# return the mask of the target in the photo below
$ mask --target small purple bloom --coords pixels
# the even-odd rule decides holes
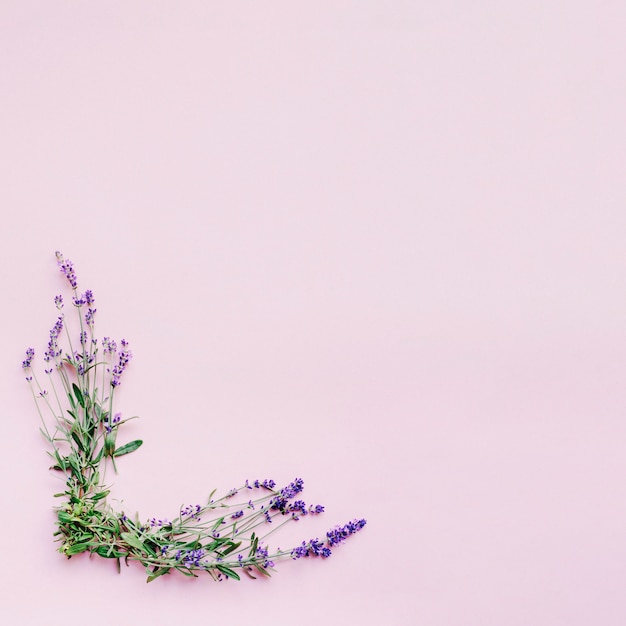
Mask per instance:
[[[360,520],[354,520],[341,527],[338,526],[330,530],[326,534],[328,543],[331,547],[344,541],[351,535],[359,531],[367,524],[365,518]]]
[[[122,339],[121,342],[121,349],[118,353],[118,363],[114,367],[112,372],[111,385],[116,388],[120,383],[120,379],[129,362],[132,357],[132,353],[128,348],[129,343]]]
[[[56,252],[57,264],[59,267],[61,272],[65,275],[73,290],[77,288],[77,279],[73,267],[73,263],[68,259],[64,259],[63,255],[58,251]]]
[[[85,315],[85,321],[88,326],[93,327],[94,323],[94,316],[97,310],[98,309],[95,309],[89,308],[86,314]]]
[[[54,326],[50,332],[50,338],[46,352],[44,354],[44,360],[47,362],[60,356],[62,351],[58,344],[57,340],[63,329],[63,317],[59,316]]]
[[[116,342],[108,337],[104,337],[102,340],[103,352],[105,355],[111,353],[109,354],[113,354],[116,352],[117,348]]]
[[[35,355],[35,350],[31,347],[30,347],[26,350],[26,354],[25,358],[22,363],[22,367],[23,369],[27,369],[31,367],[31,362]]]

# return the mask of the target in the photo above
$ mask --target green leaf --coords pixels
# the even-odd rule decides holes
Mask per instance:
[[[181,566],[176,566],[175,569],[180,572],[189,577],[198,577],[197,575],[190,570]]]
[[[76,455],[73,453],[66,457],[67,461],[71,467],[74,471],[75,474],[80,474],[80,469]]]
[[[77,432],[73,430],[71,434],[72,438],[75,442],[77,444],[78,448],[80,451],[84,451],[83,443],[82,442]]]
[[[113,452],[113,456],[118,457],[132,452],[139,448],[143,444],[143,440],[134,440],[118,448]]]
[[[106,558],[119,558],[125,555],[125,553],[120,551],[115,550],[114,546],[101,545],[96,548],[94,552],[100,556]]]
[[[171,568],[169,567],[165,567],[161,568],[156,568],[152,570],[152,574],[148,577],[146,582],[148,582],[148,583],[152,581],[158,577],[168,573],[169,572]]]
[[[56,450],[55,451],[55,455],[59,466],[64,472],[67,468],[66,459],[60,455],[58,451]]]
[[[59,511],[58,514],[58,518],[61,523],[70,523],[73,519],[71,515],[63,511]]]
[[[72,387],[75,395],[79,404],[83,409],[85,406],[85,400],[81,391],[79,387],[74,383],[72,383]]]
[[[240,577],[235,571],[228,567],[217,563],[216,567],[219,571],[228,577],[239,581]]]
[[[258,546],[258,537],[256,537],[254,531],[251,536],[251,540],[252,542],[249,554],[249,557],[252,557],[256,555],[256,553]]]
[[[130,533],[121,533],[120,537],[128,543],[132,547],[148,554],[152,556],[156,557],[156,552],[152,548],[141,541],[137,536]]]
[[[65,554],[69,556],[84,552],[89,549],[90,545],[89,543],[78,543],[71,546],[65,550]]]
[[[232,552],[241,545],[241,542],[235,543],[231,542],[231,544],[229,547],[222,551],[222,555],[225,556],[231,553]]]
[[[105,498],[110,492],[110,490],[106,490],[98,493],[91,497],[91,500],[96,501]]]
[[[130,533],[121,533],[120,536],[127,543],[131,546],[143,552],[147,552],[146,548],[139,538],[134,535]]]

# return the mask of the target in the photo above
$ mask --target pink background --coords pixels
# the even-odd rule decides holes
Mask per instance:
[[[280,2],[91,2],[4,0],[0,5],[0,187],[2,199],[3,335],[0,414],[4,433],[2,461],[2,616],[9,624],[249,624],[426,624],[430,626],[623,625],[626,621],[626,392],[626,181],[625,2],[352,1]],[[63,286],[52,256],[57,248],[75,262],[82,287],[95,290],[99,333],[129,338],[135,357],[119,396],[121,411],[143,416],[126,431],[147,444],[121,463],[113,492],[144,517],[173,514],[181,503],[203,500],[214,487],[225,491],[246,478],[304,479],[306,499],[327,505],[323,518],[302,520],[290,536],[307,539],[355,516],[367,517],[368,527],[324,562],[284,563],[271,581],[217,583],[169,578],[147,585],[139,565],[115,574],[112,562],[61,558],[52,542],[54,491],[35,412],[19,365],[29,344],[41,353],[56,313],[51,299]]]

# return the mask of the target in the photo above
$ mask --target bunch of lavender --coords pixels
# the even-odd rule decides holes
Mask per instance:
[[[68,557],[85,552],[117,560],[118,571],[121,559],[141,562],[145,567],[149,582],[162,575],[175,571],[194,578],[200,570],[207,572],[216,580],[241,579],[238,570],[253,578],[256,573],[269,576],[277,560],[315,556],[325,558],[330,556],[334,547],[365,526],[364,518],[330,529],[323,539],[313,538],[287,550],[270,549],[266,538],[286,523],[324,512],[322,504],[308,505],[300,498],[304,482],[299,478],[279,489],[273,479],[247,481],[218,499],[211,493],[206,504],[184,505],[173,519],[152,518],[142,522],[112,508],[106,500],[110,490],[103,484],[107,462],[117,471],[116,460],[138,449],[144,443],[137,439],[118,446],[118,433],[129,419],[114,411],[114,394],[132,357],[128,342],[123,339],[119,343],[108,337],[98,340],[94,334],[95,302],[92,291],[79,292],[73,264],[57,252],[57,263],[72,289],[71,305],[77,314],[80,331],[74,343],[66,323],[64,301],[61,295],[54,297],[58,313],[43,357],[46,383],[41,383],[32,367],[35,351],[30,347],[22,364],[42,422],[41,432],[51,447],[52,469],[62,474],[65,481],[65,491],[54,495],[63,499],[63,504],[57,508],[59,551]],[[62,348],[62,335],[67,343]]]

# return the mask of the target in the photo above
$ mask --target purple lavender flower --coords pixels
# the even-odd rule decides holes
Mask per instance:
[[[298,514],[305,515],[309,513],[307,506],[305,502],[301,500],[298,500],[288,505],[286,511],[291,512],[294,520],[299,520]]]
[[[319,541],[319,539],[315,538],[317,539],[312,539],[309,543],[311,551],[313,555],[318,556],[322,555],[324,547],[323,543]]]
[[[257,488],[263,487],[270,490],[274,489],[276,485],[275,481],[271,479],[265,479],[261,481],[257,479],[253,483],[253,487],[250,485],[248,480],[246,480],[245,485],[248,489]]]
[[[287,510],[288,501],[294,497],[303,490],[304,481],[300,478],[296,478],[294,481],[280,490],[280,494],[275,498],[270,501],[271,508],[280,511],[284,514]]]
[[[199,504],[195,505],[189,505],[183,509],[182,508],[180,513],[182,517],[189,515],[193,519],[200,522],[199,514],[201,510],[201,506]]]
[[[74,291],[77,287],[77,279],[73,267],[73,263],[69,259],[65,260],[63,256],[58,250],[56,253],[57,263],[61,271],[66,277],[71,286]]]
[[[309,549],[306,543],[303,541],[301,545],[296,547],[291,551],[291,555],[294,560],[304,557],[308,557],[310,553]]]
[[[46,352],[44,354],[44,360],[47,362],[59,356],[62,351],[57,342],[59,336],[63,329],[63,317],[59,316],[53,328],[50,330],[50,338]]]
[[[87,290],[83,295],[83,298],[85,302],[88,306],[91,306],[94,302],[93,292],[91,290]]]
[[[288,500],[292,498],[303,490],[304,481],[300,478],[296,478],[294,481],[282,489],[280,493],[284,498]]]
[[[132,357],[132,353],[128,348],[129,343],[122,339],[121,342],[121,349],[118,353],[118,362],[113,369],[112,374],[111,385],[116,388],[120,383],[120,379],[129,362]]]
[[[113,354],[117,351],[117,346],[116,342],[108,337],[104,337],[102,340],[103,351],[104,355],[109,354]]]
[[[105,415],[103,419],[107,433],[111,433],[114,427],[120,423],[121,419],[121,413],[119,412],[114,415],[113,419],[109,421],[109,417]]]
[[[56,297],[55,295],[54,301],[57,308],[58,309],[60,310],[64,307],[62,295],[57,295]]]
[[[341,527],[338,526],[330,530],[326,533],[328,545],[332,547],[344,541],[351,535],[359,531],[367,524],[365,518],[360,520],[354,520]]]
[[[256,557],[259,559],[264,559],[263,563],[263,567],[274,567],[274,562],[268,559],[269,552],[267,548],[259,544],[256,551]]]
[[[85,315],[85,321],[87,325],[93,328],[94,322],[93,318],[97,310],[98,309],[95,309],[89,308],[86,314]]]
[[[291,551],[291,555],[294,560],[304,557],[315,556],[320,556],[323,558],[328,558],[333,552],[327,547],[317,538],[311,540],[307,543],[303,541],[301,545],[296,547]]]
[[[232,520],[233,519],[237,519],[243,516],[244,515],[244,511],[242,510],[240,510],[235,513],[231,515]]]
[[[159,519],[152,517],[149,521],[151,527],[161,527],[170,523],[167,519]]]
[[[35,350],[31,347],[29,347],[26,351],[25,359],[23,360],[22,364],[22,368],[27,369],[31,367],[31,362],[35,355]]]

